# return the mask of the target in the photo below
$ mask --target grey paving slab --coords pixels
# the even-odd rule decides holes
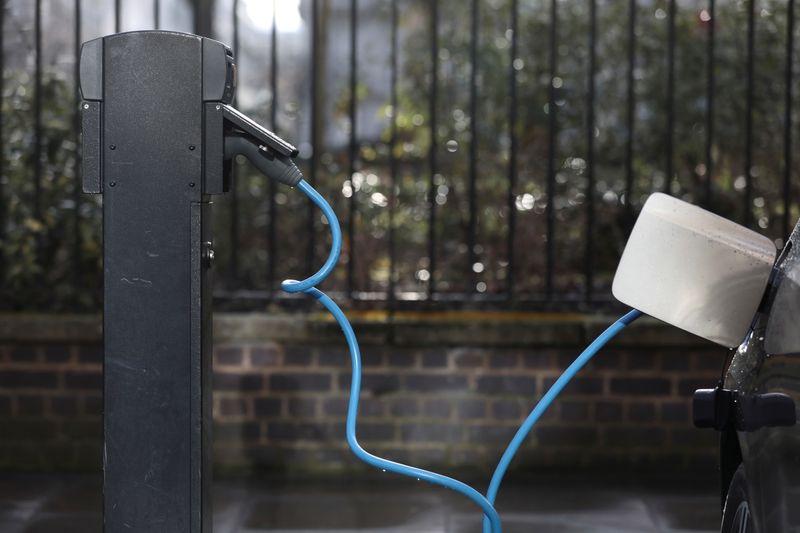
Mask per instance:
[[[481,512],[472,502],[446,490],[425,484],[405,481],[342,481],[294,482],[266,481],[262,482],[219,482],[214,487],[214,533],[481,533]],[[609,532],[706,533],[718,531],[719,517],[718,498],[713,486],[699,486],[694,483],[674,483],[666,486],[648,482],[618,483],[596,479],[588,483],[579,476],[540,478],[503,487],[498,504],[506,533],[605,533]],[[81,476],[33,476],[0,474],[0,533],[98,533],[102,531],[100,478]]]

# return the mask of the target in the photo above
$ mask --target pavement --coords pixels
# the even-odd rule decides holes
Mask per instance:
[[[341,533],[480,533],[481,516],[472,503],[449,491],[420,482],[393,479],[385,481],[223,481],[214,484],[214,533],[314,533],[323,531]],[[686,481],[659,482],[650,480],[620,481],[607,474],[603,476],[589,474],[573,476],[539,476],[502,488],[499,506],[505,533],[651,532],[668,533],[681,532],[706,533],[719,532],[719,497],[713,483]],[[102,529],[101,500],[101,479],[97,476],[57,476],[6,474],[0,473],[0,533],[100,533]]]

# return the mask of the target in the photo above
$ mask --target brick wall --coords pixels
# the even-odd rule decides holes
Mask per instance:
[[[423,466],[485,472],[496,459],[536,400],[580,351],[612,319],[562,315],[408,315],[389,325],[364,319],[355,323],[362,340],[364,374],[359,435],[367,449],[390,458]],[[227,470],[261,468],[276,471],[315,472],[362,468],[348,453],[344,439],[344,420],[350,380],[349,357],[335,325],[320,316],[219,315],[215,321],[214,381],[215,455],[218,467]],[[716,434],[693,429],[690,422],[690,396],[695,388],[713,386],[718,377],[725,351],[649,320],[633,326],[583,370],[540,422],[514,467],[518,468],[552,466],[618,466],[674,469],[714,465]],[[98,320],[91,317],[4,317],[0,319],[0,469],[97,469],[101,459],[102,359]]]

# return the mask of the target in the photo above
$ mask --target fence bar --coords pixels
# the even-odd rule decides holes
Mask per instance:
[[[393,313],[395,302],[395,272],[396,268],[395,213],[397,200],[398,168],[398,161],[395,152],[397,141],[398,91],[398,28],[399,24],[397,0],[392,0],[391,5],[391,106],[392,112],[391,116],[390,153],[390,176],[388,238],[389,252],[389,275],[387,289],[387,305],[389,313]]]
[[[35,26],[34,30],[35,46],[35,89],[34,112],[34,215],[37,220],[41,220],[41,203],[42,167],[42,142],[43,138],[42,117],[42,109],[43,105],[42,96],[42,32],[41,25],[42,19],[41,0],[36,0],[35,5]]]
[[[795,16],[794,9],[795,0],[788,0],[786,51],[785,76],[785,101],[784,124],[784,165],[783,188],[783,199],[782,238],[788,238],[790,229],[791,189],[792,150],[792,129],[793,125],[792,116],[793,81],[794,37]]]
[[[555,196],[555,159],[557,128],[554,79],[557,72],[557,0],[551,0],[551,22],[549,36],[549,59],[548,112],[548,134],[549,140],[548,159],[547,182],[546,188],[547,196],[546,254],[546,296],[548,301],[552,299],[553,291],[554,258],[555,250],[554,244],[555,228],[555,208],[554,204]]]
[[[212,37],[212,31],[211,8],[214,0],[193,0],[192,2],[194,9],[193,25],[194,33],[200,35],[208,37]]]
[[[154,28],[156,30],[160,29],[160,4],[159,0],[154,0],[153,6],[153,10]]]
[[[706,208],[710,208],[711,204],[714,164],[713,158],[714,120],[715,72],[715,27],[716,21],[715,4],[715,0],[709,0],[709,7],[708,11],[709,17],[708,26],[707,55],[707,83],[706,106],[706,125],[705,158],[706,164],[705,199],[704,203]]]
[[[267,276],[267,285],[271,294],[274,289],[275,277],[275,267],[277,263],[277,222],[278,218],[276,213],[277,205],[276,201],[277,187],[275,180],[268,179],[268,253]],[[274,133],[278,133],[277,115],[278,103],[278,59],[277,50],[278,46],[277,33],[277,1],[272,2],[272,19],[270,57],[270,84],[271,90],[270,125]]]
[[[309,164],[309,173],[307,179],[312,186],[316,184],[318,165],[318,152],[321,147],[319,140],[318,108],[319,62],[319,0],[311,0],[311,34],[310,97],[310,104],[311,154]],[[316,209],[311,202],[307,202],[307,214],[306,221],[308,240],[306,267],[306,272],[313,273],[314,265],[316,235],[314,219]]]
[[[755,4],[756,0],[749,0],[748,13],[747,54],[746,116],[745,133],[745,186],[744,203],[743,224],[747,227],[751,227],[752,217],[752,140],[754,93],[755,33]]]
[[[628,50],[627,93],[627,134],[625,160],[625,169],[626,183],[624,208],[625,212],[626,232],[632,228],[634,217],[633,204],[634,182],[633,159],[635,114],[636,103],[635,98],[635,86],[634,73],[636,61],[636,37],[635,33],[636,21],[636,0],[630,0],[629,5],[628,34]]]
[[[506,294],[509,300],[514,298],[515,255],[514,257],[516,226],[516,197],[517,171],[517,120],[516,116],[517,110],[517,71],[515,63],[518,53],[518,0],[511,0],[511,33],[509,75],[509,96],[508,121],[510,145],[508,168],[508,190],[507,199],[508,221],[507,248],[507,257],[508,263],[506,275]]]
[[[432,298],[436,288],[435,280],[436,272],[436,176],[438,172],[438,164],[437,151],[438,147],[437,136],[438,68],[438,14],[439,0],[431,0],[430,37],[431,81],[429,104],[429,116],[430,142],[428,155],[430,171],[430,178],[428,194],[429,214],[428,237],[429,278],[428,285],[428,299]]]
[[[472,292],[475,288],[475,277],[474,266],[477,261],[477,256],[475,251],[477,239],[477,162],[478,140],[478,112],[477,108],[478,88],[477,75],[478,71],[479,23],[480,12],[478,0],[472,0],[471,7],[470,74],[470,98],[469,102],[470,126],[469,177],[468,207],[469,211],[467,241],[468,252],[467,257],[468,263],[467,267],[468,277],[471,281],[471,287],[468,292]]]
[[[234,158],[231,165],[230,205],[229,238],[230,253],[229,258],[229,272],[230,280],[237,286],[239,279],[239,239],[240,233],[238,212],[239,208],[237,169],[236,158]],[[239,61],[239,0],[233,0],[232,7],[232,48],[235,60]],[[236,98],[234,94],[234,103]]]
[[[587,80],[587,115],[586,132],[587,154],[587,182],[586,195],[587,207],[585,235],[586,233],[584,268],[585,298],[587,302],[591,302],[593,293],[594,255],[595,197],[594,150],[595,128],[596,55],[597,35],[597,0],[589,0],[589,56]]]
[[[348,236],[349,247],[347,269],[347,282],[348,292],[352,295],[355,289],[355,266],[356,248],[355,244],[356,220],[358,215],[357,194],[353,178],[356,171],[357,157],[357,93],[357,42],[358,4],[357,0],[350,0],[350,67],[349,87],[350,91],[349,108],[349,116],[350,124],[348,156],[349,164],[349,177],[351,185],[351,195],[349,199]]]
[[[74,5],[75,18],[74,29],[74,67],[75,99],[73,117],[73,131],[75,143],[74,177],[73,188],[73,202],[74,206],[73,229],[72,273],[74,286],[79,288],[82,261],[81,256],[82,242],[80,230],[81,226],[81,215],[80,210],[82,195],[81,166],[78,152],[80,145],[80,139],[81,123],[79,106],[81,99],[79,85],[79,69],[80,49],[82,42],[82,17],[81,0],[75,0]]]
[[[666,109],[667,123],[665,143],[666,171],[666,177],[664,185],[664,192],[670,195],[674,172],[674,133],[675,125],[674,114],[675,70],[676,27],[676,0],[670,0],[668,15],[668,34],[667,57],[667,88]]]
[[[121,0],[115,0],[114,19],[115,23],[114,28],[115,26],[115,33],[121,33]]]

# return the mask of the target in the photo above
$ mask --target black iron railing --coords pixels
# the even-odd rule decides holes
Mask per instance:
[[[456,9],[446,0],[304,0],[299,7],[309,34],[306,96],[281,94],[280,76],[304,66],[283,63],[277,1],[272,4],[272,28],[262,46],[270,51],[257,67],[269,73],[269,100],[264,117],[271,129],[291,137],[282,127],[282,99],[303,101],[309,130],[301,164],[309,182],[326,184],[342,217],[346,236],[346,265],[333,288],[343,299],[391,308],[406,306],[511,305],[516,307],[573,308],[607,303],[613,266],[644,194],[656,190],[684,196],[778,239],[788,234],[797,215],[793,169],[795,4],[748,0],[743,13],[731,2],[710,0],[686,14],[675,0],[660,0],[646,7],[629,0],[614,43],[624,54],[607,56],[609,21],[600,15],[620,4],[593,0],[557,1],[535,7],[522,0],[500,2],[505,23],[503,121],[494,173],[505,177],[487,199],[483,161],[496,144],[485,132],[495,123],[481,114],[490,65],[484,54],[500,36],[483,22],[487,12],[499,9],[477,0]],[[70,283],[82,291],[91,291],[91,273],[98,268],[97,251],[87,251],[87,224],[97,223],[97,206],[80,193],[78,178],[72,181],[69,207],[44,194],[45,180],[52,180],[52,169],[46,169],[48,132],[45,123],[50,78],[45,79],[43,1],[35,0],[30,35],[30,50],[3,48],[0,93],[6,101],[15,72],[32,73],[29,158],[10,164],[20,149],[7,118],[18,111],[5,104],[0,122],[0,237],[5,255],[0,267],[11,309],[27,307],[9,292],[36,285],[11,278],[16,252],[9,230],[22,225],[14,201],[30,203],[30,220],[58,220],[69,226],[69,243],[48,260],[69,263],[69,275],[42,278],[41,289],[47,292],[49,283]],[[313,208],[285,202],[285,193],[270,182],[256,192],[240,184],[221,202],[223,215],[217,222],[225,260],[219,262],[219,304],[230,307],[257,307],[284,298],[275,290],[286,269],[313,270],[325,254],[325,230]],[[689,38],[704,51],[703,83],[692,97],[700,147],[697,162],[679,148],[679,91],[683,85],[680,40]],[[768,16],[780,17],[782,49],[770,40],[771,54],[782,54],[782,99],[768,102],[759,99],[758,22]],[[385,69],[389,85],[384,138],[368,137],[359,124],[364,69]],[[242,2],[194,1],[193,30],[204,31],[219,9],[231,9],[226,31],[212,29],[212,35],[230,43],[237,57],[243,54]],[[724,7],[726,27],[745,17],[744,56],[738,86],[719,88],[720,54],[738,42],[729,35],[720,46],[717,19]],[[327,90],[330,72],[321,63],[333,61],[345,75],[343,116],[348,126],[346,142],[325,151],[325,135],[332,117],[324,103],[340,97]],[[447,170],[450,147],[450,101],[459,82],[466,95],[466,156],[463,171]],[[397,122],[409,92],[403,87],[413,61],[427,69],[413,105],[426,139],[408,151],[409,132]],[[763,140],[756,113],[766,108],[769,116],[781,115],[782,156],[774,168],[760,169],[755,152]],[[365,64],[370,45],[361,38],[365,8],[386,11],[387,64]],[[718,138],[715,130],[720,89],[737,94],[729,108],[741,108],[740,150],[731,149],[730,137]],[[443,24],[452,49],[456,40],[449,16],[455,11],[468,20],[463,55],[469,74],[454,75],[444,51]],[[522,40],[542,9],[547,11],[546,55],[526,58]],[[366,166],[378,173],[378,210],[367,204],[354,179]],[[74,67],[68,75],[77,77],[78,42],[89,39],[82,20],[89,3],[73,0]],[[603,108],[610,66],[618,72],[624,100],[612,113]],[[661,65],[652,63],[653,45],[644,46],[640,27],[663,24]],[[325,56],[332,24],[346,33],[347,54]],[[541,125],[523,115],[534,93],[547,91]],[[599,129],[619,131],[620,158],[606,157]],[[663,93],[642,94],[642,71],[662,75]],[[43,250],[57,246],[39,229],[36,244],[43,271],[52,270]],[[4,30],[21,22],[7,15],[28,2],[6,0],[0,20]],[[638,139],[645,136],[658,146],[647,165],[640,164]],[[246,205],[255,194],[266,220],[254,228]],[[26,168],[33,186],[24,188],[8,176],[13,165]],[[161,28],[165,2],[154,1],[142,10],[152,10],[152,28]],[[530,169],[531,145],[543,137],[541,170]],[[113,30],[124,30],[123,0],[114,0]],[[365,160],[364,149],[380,145],[385,151],[382,165]],[[525,70],[536,58],[546,76],[546,87]],[[558,210],[566,181],[574,191],[564,217]],[[502,228],[486,237],[480,226],[496,215]],[[565,157],[580,157],[580,170],[565,174]],[[64,140],[76,145],[79,120],[76,106],[71,118],[74,133]],[[621,191],[607,184],[610,201],[598,187],[618,174]],[[575,132],[575,119],[561,115],[574,104],[583,125]],[[564,67],[566,38],[575,49],[576,60]],[[6,59],[20,53],[32,55],[32,66]],[[381,228],[365,241],[366,222]],[[660,174],[664,179],[643,182],[643,173]],[[573,81],[567,91],[562,85],[565,68]],[[235,169],[242,182],[248,183],[249,170]],[[284,246],[289,232],[302,245]],[[261,232],[258,251],[252,246],[254,230]],[[541,235],[525,228],[534,222],[542,226]],[[77,157],[72,157],[71,175],[78,177]],[[569,155],[562,148],[565,137],[572,143]],[[533,181],[539,192],[521,192]],[[415,173],[414,189],[405,175]],[[540,208],[534,220],[525,213]],[[425,258],[413,259],[410,248]],[[377,272],[376,281],[361,281]],[[339,194],[342,182],[349,193]]]

